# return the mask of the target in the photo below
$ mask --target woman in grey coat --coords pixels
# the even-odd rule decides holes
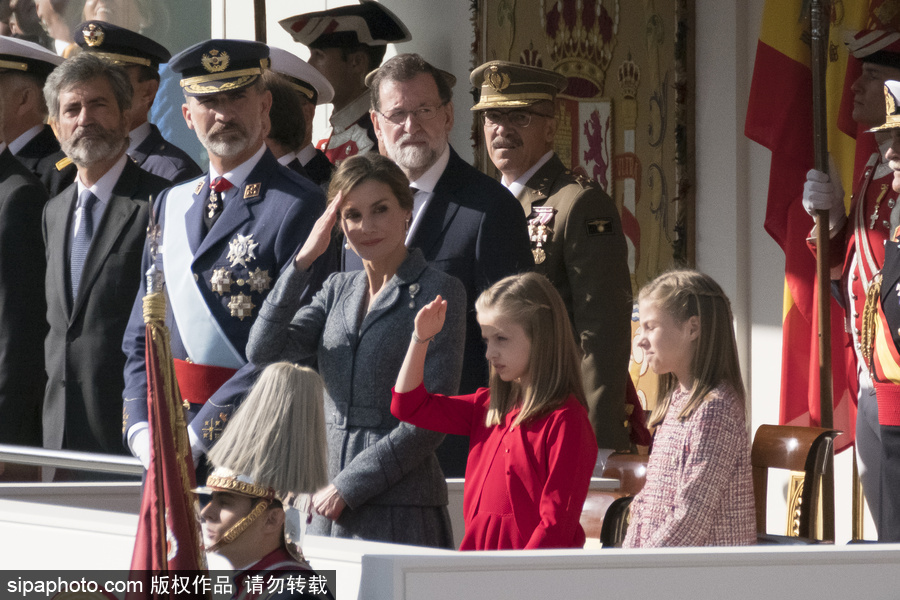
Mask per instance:
[[[460,378],[465,330],[465,291],[460,281],[428,266],[419,250],[407,250],[404,242],[414,202],[405,175],[392,161],[375,153],[346,159],[335,173],[330,187],[331,203],[296,256],[293,267],[282,275],[267,298],[252,329],[247,349],[248,359],[260,366],[284,360],[297,362],[314,356],[326,387],[325,406],[330,484],[312,497],[316,515],[307,533],[452,548],[446,482],[434,453],[444,436],[403,423],[390,415],[391,389],[402,364],[419,309],[437,298],[446,308],[447,325],[436,339],[419,341],[428,347],[425,377],[426,385],[445,394],[456,393]],[[365,270],[331,275],[309,306],[299,308],[300,295],[309,277],[308,267],[327,249],[334,225],[338,218],[348,244],[362,258]]]

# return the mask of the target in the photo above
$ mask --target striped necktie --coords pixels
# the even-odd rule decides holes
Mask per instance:
[[[80,222],[72,244],[70,260],[70,277],[72,297],[73,302],[77,299],[81,276],[90,245],[94,229],[93,218],[93,208],[98,199],[88,188],[80,193],[76,214]]]

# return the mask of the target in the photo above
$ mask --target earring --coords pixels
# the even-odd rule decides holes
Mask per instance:
[[[406,231],[408,232],[410,228],[410,223],[411,219],[407,219],[405,223]]]
[[[349,250],[350,248],[349,242],[345,242],[344,247],[345,249]]]

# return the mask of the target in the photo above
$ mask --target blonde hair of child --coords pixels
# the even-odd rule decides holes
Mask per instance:
[[[694,270],[674,270],[662,274],[644,287],[639,294],[639,301],[650,303],[674,318],[677,323],[682,324],[693,316],[699,317],[699,336],[694,344],[691,368],[693,383],[689,400],[678,416],[679,420],[686,420],[706,400],[708,395],[714,388],[723,383],[729,384],[742,402],[746,398],[738,358],[730,302],[721,287],[709,276]],[[678,384],[674,373],[660,374],[657,407],[649,424],[652,428],[661,423],[668,412],[671,396]]]
[[[227,468],[250,477],[259,484],[274,488],[279,494],[296,493],[313,493],[327,484],[326,458],[327,454],[324,414],[323,383],[319,375],[310,369],[285,362],[267,366],[231,419],[220,438],[207,454],[213,465]]]
[[[486,420],[488,426],[503,424],[504,417],[521,402],[521,409],[513,424],[522,424],[551,412],[563,404],[569,395],[574,395],[583,406],[587,407],[581,372],[581,354],[575,342],[573,329],[564,303],[558,292],[544,276],[536,273],[525,273],[507,277],[494,284],[480,295],[475,304],[477,312],[493,309],[506,319],[522,326],[531,343],[529,366],[530,385],[525,389],[516,381],[504,382],[491,367],[490,373],[490,402]]]

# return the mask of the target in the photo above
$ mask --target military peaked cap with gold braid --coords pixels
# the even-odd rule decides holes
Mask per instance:
[[[181,86],[187,96],[200,96],[236,90],[253,84],[269,66],[269,48],[266,44],[243,40],[212,39],[193,45],[174,56],[169,64],[170,69],[181,75]]]
[[[474,111],[492,108],[508,108],[529,106],[540,101],[555,99],[556,95],[566,89],[567,81],[565,76],[550,70],[506,61],[497,60],[486,63],[473,70],[470,76],[470,82],[481,90],[480,101],[470,109]]]
[[[43,80],[65,59],[37,44],[12,37],[0,36],[0,73],[11,71],[34,74]]]
[[[886,122],[882,125],[873,128],[869,130],[870,132],[896,129],[900,128],[900,81],[887,80],[884,85],[884,90],[886,110]]]
[[[124,66],[133,65],[139,65],[146,66],[154,70],[158,70],[160,64],[169,62],[171,54],[165,47],[151,39],[133,31],[102,21],[93,20],[81,23],[73,31],[73,37],[76,43],[85,51],[93,53],[101,57]]]

